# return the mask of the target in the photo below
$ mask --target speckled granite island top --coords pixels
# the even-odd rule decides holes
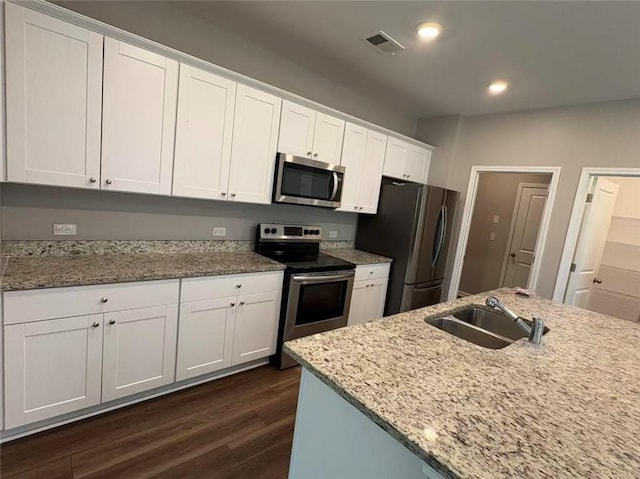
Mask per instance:
[[[445,477],[474,478],[640,478],[640,325],[538,298],[523,298],[503,289],[289,342],[285,347],[290,354],[329,386]],[[538,350],[522,340],[501,350],[484,349],[426,324],[423,320],[472,304],[482,304],[489,294],[496,295],[521,316],[530,318],[534,313],[543,318],[550,329]]]
[[[330,249],[322,250],[322,252],[329,255],[352,263],[358,265],[364,265],[386,263],[391,263],[393,259],[375,254],[366,252],[352,248],[342,248],[338,249]]]
[[[17,257],[7,257],[0,285],[1,289],[6,291],[69,286],[90,285],[138,281],[248,273],[283,270],[283,265],[253,252],[241,251],[237,252],[160,253],[146,254],[93,255],[65,256]]]

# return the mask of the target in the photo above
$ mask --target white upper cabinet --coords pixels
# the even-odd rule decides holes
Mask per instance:
[[[292,154],[298,156],[311,157],[313,154],[313,145],[316,116],[316,111],[286,100],[284,100],[282,106],[282,111],[279,136],[278,147],[279,152]]]
[[[393,137],[389,137],[384,164],[384,170],[383,175],[391,177],[421,183],[426,183],[431,153],[429,150],[403,141]]]
[[[231,152],[234,111],[236,99],[236,83],[196,68],[180,63],[180,76],[178,98],[173,185],[173,195],[201,198],[219,199],[226,197]]]
[[[284,153],[311,158],[339,165],[341,155],[345,126],[345,121],[286,100],[283,102],[278,145],[278,151]]]
[[[387,142],[387,136],[348,122],[345,129],[344,145],[342,154],[341,165],[346,167],[341,206],[338,210],[373,214],[377,212],[378,202]]]
[[[358,125],[346,123],[343,148],[340,164],[346,168],[341,200],[341,206],[338,210],[345,211],[358,211],[363,166],[365,159],[365,153],[367,142],[367,129]]]
[[[334,164],[339,164],[341,156],[345,126],[345,121],[322,113],[317,113],[314,133],[313,150],[313,158],[322,161]]]
[[[176,101],[178,85],[178,63],[161,55],[109,38],[105,38],[104,53],[103,126],[102,151],[102,189],[170,195],[171,191],[176,113]]]
[[[238,85],[235,108],[235,115],[228,186],[227,199],[245,202],[270,204],[271,198],[278,139],[279,122],[282,105],[282,100],[277,97],[244,85]]]
[[[101,111],[102,91],[103,36],[71,24],[8,2],[4,2],[6,17],[6,99],[7,121],[7,180],[12,181],[76,187],[99,188],[100,174]]]

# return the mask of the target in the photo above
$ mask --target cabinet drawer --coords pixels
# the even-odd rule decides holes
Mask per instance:
[[[249,294],[274,291],[281,291],[283,283],[283,272],[266,272],[264,273],[256,273],[236,275],[227,275],[215,277],[190,278],[182,280],[181,302],[201,301],[204,300],[235,296],[239,294]]]
[[[179,289],[179,280],[168,280],[100,285],[8,292],[4,293],[4,324],[16,324],[49,319],[117,311],[178,303]]]
[[[360,265],[356,267],[355,281],[359,281],[371,279],[378,279],[387,278],[389,274],[390,267],[390,263],[382,263],[384,264],[364,265]]]

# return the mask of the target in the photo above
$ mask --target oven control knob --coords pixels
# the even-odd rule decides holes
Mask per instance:
[[[276,228],[271,228],[270,230],[271,234],[276,234],[277,230]]]
[[[320,230],[315,230],[314,229],[313,234],[318,235],[320,234]]]
[[[268,234],[270,232],[270,228],[265,228],[264,231],[265,234]]]
[[[306,235],[310,234],[310,230],[306,229],[303,231],[304,236],[305,235]]]

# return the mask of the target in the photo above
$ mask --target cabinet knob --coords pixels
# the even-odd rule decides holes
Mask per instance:
[[[230,305],[232,307],[236,306],[235,305],[235,302],[231,302]]]
[[[308,154],[306,155],[311,156],[312,154],[312,152],[310,151],[306,153]]]
[[[102,297],[100,301],[103,303],[107,303],[108,302],[108,298],[106,297]]]
[[[234,197],[236,196],[236,193],[230,193],[232,194],[229,196]]]
[[[358,208],[358,206],[354,206],[354,210],[357,210]]]
[[[240,284],[236,284],[236,288],[240,288],[243,286]]]
[[[371,286],[368,284],[366,284],[365,287],[368,288]]]
[[[411,178],[409,177],[412,175],[408,174],[406,176],[407,178]]]
[[[516,256],[516,254],[515,253],[511,253],[510,256],[511,258],[515,258]]]
[[[89,182],[92,183],[96,183],[96,181],[97,181],[95,177],[91,177],[90,179],[89,177]]]
[[[314,157],[318,157],[318,153],[314,153],[313,155]]]
[[[225,197],[226,196],[226,192],[222,192],[220,193],[222,197]]]
[[[601,284],[602,282],[602,280],[596,277],[592,280],[593,284]]]
[[[240,304],[241,306],[245,304],[245,301],[240,301]]]
[[[363,207],[361,206],[360,205],[359,210],[363,210]]]
[[[374,274],[374,271],[369,271],[370,276],[371,275]]]
[[[109,324],[112,325],[113,325],[117,322],[113,319],[111,319],[110,321],[109,319]]]
[[[93,322],[92,325],[93,328],[97,328],[100,324],[97,322]]]
[[[105,182],[107,185],[111,185],[112,184],[112,180],[107,178],[105,181]]]

